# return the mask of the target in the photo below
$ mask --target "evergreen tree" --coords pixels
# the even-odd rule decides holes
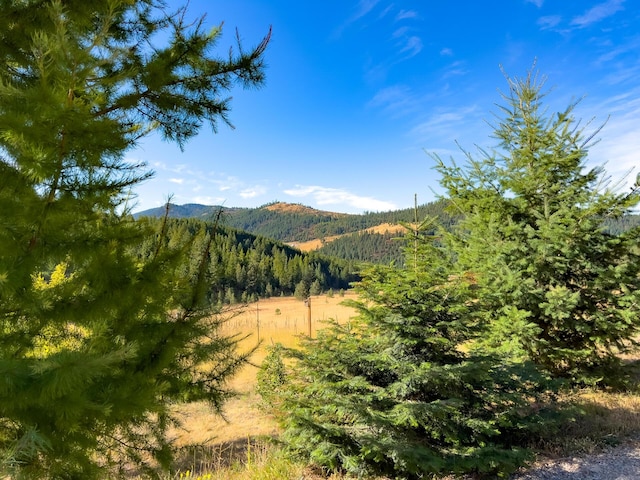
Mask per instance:
[[[640,231],[637,227],[615,237],[603,228],[603,221],[621,218],[640,201],[636,185],[630,193],[619,193],[607,187],[601,168],[587,168],[585,161],[593,134],[586,138],[572,116],[576,103],[549,117],[542,103],[544,82],[531,71],[524,79],[508,79],[509,87],[494,134],[499,142],[497,151],[492,153],[482,151],[478,160],[467,154],[468,164],[464,167],[439,161],[439,170],[451,203],[464,218],[458,230],[460,241],[456,247],[460,270],[477,279],[477,305],[491,329],[484,345],[530,359],[555,374],[578,380],[602,376],[601,367],[618,365],[617,355],[634,347],[640,323],[640,261],[637,248]]]
[[[135,222],[127,214],[126,196],[130,188],[150,175],[143,165],[126,163],[123,156],[146,135],[155,131],[181,146],[206,122],[215,129],[218,121],[226,122],[229,105],[223,93],[238,82],[245,86],[259,85],[264,77],[262,60],[268,36],[254,49],[216,59],[211,52],[221,30],[203,31],[203,19],[190,23],[183,8],[171,14],[156,0],[113,0],[102,2],[44,0],[0,1],[0,27],[0,243],[0,477],[82,479],[117,475],[110,467],[134,460],[152,477],[155,463],[167,467],[172,457],[166,431],[174,422],[170,407],[173,402],[207,400],[217,410],[228,395],[224,382],[245,360],[235,349],[236,339],[217,336],[218,322],[203,302],[212,238],[205,233],[190,244],[163,245],[166,221],[156,230],[146,222]],[[136,255],[143,245],[150,247],[146,256]],[[198,251],[197,260],[190,264],[190,250]]]
[[[311,462],[332,470],[345,470],[358,475],[384,475],[396,478],[419,479],[434,474],[473,472],[494,477],[512,472],[530,458],[530,452],[522,447],[523,433],[545,426],[543,411],[533,412],[534,400],[542,401],[548,392],[546,382],[531,365],[514,363],[487,356],[467,353],[469,343],[480,334],[469,300],[470,283],[463,277],[451,278],[452,259],[445,249],[434,246],[432,239],[420,236],[409,254],[411,268],[403,269],[379,266],[367,271],[358,287],[361,300],[352,304],[360,314],[347,324],[330,323],[328,328],[319,331],[316,339],[305,339],[302,350],[290,350],[289,372],[282,376],[282,363],[273,352],[262,372],[279,372],[277,385],[260,384],[265,401],[276,409],[284,430],[282,438],[290,450]]]

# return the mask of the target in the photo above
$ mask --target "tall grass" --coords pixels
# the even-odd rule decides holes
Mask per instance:
[[[576,393],[573,397],[563,400],[576,408],[577,414],[573,421],[566,422],[559,430],[548,436],[542,436],[532,442],[531,447],[541,455],[549,457],[560,457],[574,455],[586,455],[598,452],[604,448],[615,446],[632,437],[640,435],[640,395],[636,392],[618,393],[586,390]]]
[[[247,440],[243,445],[239,444],[219,445],[192,454],[192,465],[186,465],[167,480],[321,480],[339,480],[345,478],[339,475],[325,476],[319,472],[315,472],[310,468],[287,457],[281,449],[268,440]]]

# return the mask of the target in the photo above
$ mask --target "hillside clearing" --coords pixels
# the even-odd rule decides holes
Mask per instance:
[[[406,231],[405,227],[399,224],[384,223],[379,225],[354,232],[338,235],[328,236],[322,239],[315,239],[303,242],[288,242],[289,245],[298,249],[304,252],[314,251],[319,249],[326,244],[342,237],[366,233],[386,234],[388,233],[393,234],[395,233],[402,234]]]

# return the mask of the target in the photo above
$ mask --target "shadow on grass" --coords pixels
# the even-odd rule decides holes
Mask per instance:
[[[231,441],[209,445],[195,445],[182,447],[176,454],[173,471],[190,471],[195,476],[211,472],[245,467],[262,461],[273,446],[273,440],[265,437],[243,437]]]

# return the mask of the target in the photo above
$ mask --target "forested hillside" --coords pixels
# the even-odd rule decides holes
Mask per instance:
[[[404,256],[402,251],[403,245],[401,233],[374,233],[366,232],[349,234],[336,239],[330,242],[324,243],[318,252],[328,256],[333,257],[361,262],[367,262],[383,264],[388,264],[393,263],[399,266],[404,264]]]
[[[221,225],[283,242],[298,243],[314,240],[320,240],[317,251],[323,255],[355,262],[402,265],[404,261],[401,244],[398,239],[402,237],[402,233],[364,231],[382,224],[396,225],[402,223],[414,223],[416,216],[420,222],[427,217],[437,217],[439,223],[448,229],[460,219],[447,211],[447,202],[440,200],[412,208],[394,211],[357,214],[345,214],[318,210],[298,204],[275,202],[256,208],[231,208],[219,206],[208,206],[196,204],[170,205],[169,218],[194,218],[211,221],[220,216]],[[626,215],[620,218],[607,218],[602,222],[608,232],[618,234],[640,224],[640,215]],[[164,207],[136,213],[135,217],[162,217],[166,211]]]
[[[196,217],[204,219],[213,219],[222,209],[224,225],[285,242],[300,242],[332,236],[358,232],[385,223],[395,224],[414,221],[417,210],[413,208],[384,212],[370,212],[362,214],[346,214],[322,211],[303,206],[276,202],[256,208],[230,208],[218,206],[207,206],[192,204],[180,206],[171,204],[170,209],[170,217]],[[418,206],[417,213],[419,219],[423,219],[427,216],[437,216],[442,224],[446,226],[455,223],[455,218],[445,211],[446,201],[437,201]],[[155,217],[162,217],[165,211],[164,207],[138,212],[136,218],[144,216]]]
[[[209,254],[207,299],[213,304],[229,304],[280,295],[295,295],[301,297],[328,291],[346,289],[359,278],[355,272],[354,263],[324,256],[315,252],[305,253],[277,241],[199,219],[183,219],[169,218],[165,227],[164,241],[167,245],[190,244],[193,263],[189,268],[195,271],[205,245],[205,236],[214,236]],[[153,242],[149,241],[139,253],[143,256],[152,255]],[[158,223],[164,220],[149,218],[149,222]]]
[[[402,233],[389,233],[365,232],[365,230],[383,224],[412,223],[416,217],[421,220],[428,216],[436,216],[441,224],[448,228],[457,220],[445,211],[446,201],[438,201],[412,208],[394,211],[359,214],[346,214],[322,211],[301,205],[276,202],[257,208],[231,208],[193,204],[179,205],[170,205],[169,218],[195,218],[212,221],[220,215],[222,225],[283,242],[302,242],[319,239],[322,246],[318,251],[324,255],[351,261],[387,264],[391,262],[402,263],[403,259],[400,244],[395,239],[402,237]],[[137,213],[134,217],[163,217],[166,208],[158,208]],[[324,240],[333,236],[342,236],[329,242]]]

